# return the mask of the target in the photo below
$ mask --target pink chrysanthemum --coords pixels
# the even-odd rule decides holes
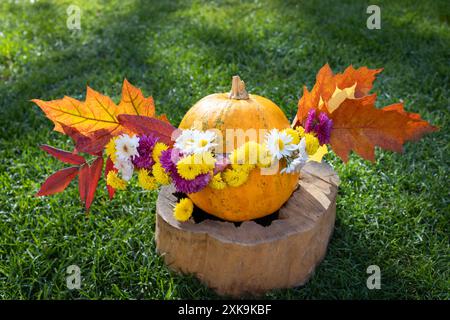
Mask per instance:
[[[153,166],[154,162],[152,156],[152,152],[155,145],[159,138],[149,135],[143,135],[139,137],[139,145],[137,149],[139,155],[134,157],[132,160],[134,166],[139,169],[149,169]]]

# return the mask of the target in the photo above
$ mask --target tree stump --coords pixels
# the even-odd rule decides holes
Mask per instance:
[[[177,201],[174,186],[167,186],[161,189],[156,206],[157,217],[156,222],[156,242],[158,252],[163,255],[167,265],[177,271],[187,274],[193,274],[204,283],[219,294],[236,297],[248,295],[258,295],[273,289],[294,287],[302,285],[308,280],[325,255],[328,243],[334,227],[336,204],[336,198],[339,182],[338,176],[328,164],[308,163],[302,170],[298,188],[279,211],[278,219],[272,221],[270,225],[263,226],[253,221],[247,221],[237,226],[233,223],[209,219],[196,223],[192,221],[179,222],[173,218],[173,208]]]

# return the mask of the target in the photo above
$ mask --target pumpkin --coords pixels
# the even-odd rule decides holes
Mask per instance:
[[[275,103],[264,97],[247,93],[244,82],[238,76],[233,77],[231,92],[211,94],[201,99],[186,113],[179,126],[180,129],[196,128],[201,130],[214,129],[220,130],[224,139],[232,144],[227,143],[226,150],[229,151],[247,141],[261,142],[264,137],[260,135],[246,137],[244,141],[233,138],[227,139],[228,129],[239,129],[243,130],[254,129],[258,132],[262,129],[282,129],[289,128],[290,124],[284,113]],[[207,187],[196,193],[188,194],[189,198],[201,209],[210,214],[228,221],[245,221],[259,218],[276,212],[289,198],[297,186],[299,174],[282,174],[262,175],[258,168],[251,171],[247,181],[239,187],[228,186],[224,189],[219,190]]]

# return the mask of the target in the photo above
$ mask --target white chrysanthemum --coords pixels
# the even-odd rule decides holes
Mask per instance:
[[[114,168],[116,168],[119,172],[123,180],[128,181],[130,180],[133,174],[134,168],[134,167],[130,159],[125,159],[118,158],[116,162],[114,164]]]
[[[185,155],[196,154],[200,154],[209,151],[218,144],[215,143],[217,136],[216,132],[210,130],[206,131],[202,131],[194,129],[187,129],[182,132],[175,142],[174,147],[180,150]]]
[[[297,145],[296,156],[292,161],[288,162],[288,164],[285,168],[281,170],[281,173],[288,173],[299,172],[306,163],[308,160],[308,155],[306,151],[306,142],[305,138],[302,138],[299,144]]]
[[[205,152],[211,151],[218,144],[214,142],[216,142],[217,136],[216,132],[211,130],[206,130],[208,131],[199,131],[195,132],[194,136],[194,140],[192,149],[192,153],[197,154],[201,154]]]
[[[182,131],[180,135],[176,138],[174,145],[174,148],[179,149],[183,154],[187,155],[192,153],[193,146],[194,142],[194,138],[195,132],[199,130],[196,130],[187,129]]]
[[[137,149],[139,145],[139,139],[135,134],[132,138],[127,134],[123,134],[118,137],[115,141],[116,153],[118,159],[121,160],[131,160],[133,156],[138,156],[139,154],[137,150]]]
[[[266,139],[267,147],[273,159],[279,160],[284,157],[289,157],[297,147],[297,145],[292,143],[293,137],[286,133],[281,131],[281,132],[277,129],[273,129],[268,133],[266,135]]]

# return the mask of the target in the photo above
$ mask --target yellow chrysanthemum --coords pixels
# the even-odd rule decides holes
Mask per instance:
[[[292,142],[290,143],[297,144],[300,142],[300,136],[299,131],[296,130],[291,128],[288,128],[283,130],[285,133],[292,137]]]
[[[238,171],[246,171],[248,173],[255,168],[255,165],[253,164],[232,164],[232,169]]]
[[[299,137],[301,138],[305,136],[305,130],[302,126],[298,126],[294,129],[298,132]]]
[[[125,190],[127,185],[127,182],[119,177],[116,171],[109,171],[107,177],[107,184],[113,188],[119,190]]]
[[[161,163],[155,163],[152,168],[152,173],[158,183],[164,185],[170,184],[170,177],[166,172],[164,168],[162,167]]]
[[[155,162],[158,163],[160,162],[160,157],[162,152],[168,149],[168,146],[165,144],[161,142],[157,142],[154,147],[152,153],[152,157]]]
[[[183,158],[177,162],[177,171],[183,179],[191,180],[195,179],[196,176],[202,173],[202,167],[196,160],[193,155],[190,155]]]
[[[310,133],[306,133],[305,136],[306,147],[306,151],[308,155],[312,155],[316,153],[320,145],[319,146],[319,141],[317,137]]]
[[[223,173],[223,178],[227,184],[233,187],[237,187],[243,184],[247,181],[249,175],[248,171],[244,170],[226,169]]]
[[[216,161],[216,160],[212,154],[211,152],[205,152],[199,155],[195,155],[196,157],[201,156],[201,159],[196,159],[199,164],[200,164],[202,173],[207,173],[214,169]]]
[[[193,205],[192,201],[188,198],[183,198],[178,202],[174,208],[173,212],[175,219],[182,222],[186,221],[191,217],[193,210]]]
[[[256,164],[257,162],[259,149],[259,145],[257,142],[253,141],[248,141],[233,151],[230,155],[230,160],[232,164]]]
[[[226,187],[226,183],[224,182],[222,178],[221,173],[216,173],[218,174],[214,175],[209,184],[209,185],[211,188],[221,190],[225,188]]]
[[[157,182],[155,178],[149,175],[149,171],[146,169],[140,169],[138,175],[138,183],[140,187],[146,190],[155,190],[158,186],[157,187]]]
[[[316,152],[316,153],[309,157],[308,162],[311,161],[320,162],[318,163],[322,162],[322,159],[324,155],[328,153],[328,149],[325,143],[324,145],[320,146]]]
[[[257,165],[261,168],[266,168],[271,166],[272,162],[272,158],[266,145],[265,144],[261,144],[259,147],[258,161]]]
[[[112,161],[113,162],[115,163],[117,158],[116,151],[115,141],[116,141],[118,137],[113,137],[108,143],[105,148],[105,153],[106,151],[107,156],[109,156]]]

